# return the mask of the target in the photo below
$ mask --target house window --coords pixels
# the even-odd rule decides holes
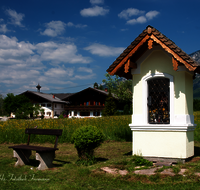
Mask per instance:
[[[51,107],[51,104],[47,104],[47,107]]]
[[[55,104],[55,109],[57,106],[57,104]]]
[[[50,116],[51,116],[51,112],[47,112],[47,115]]]
[[[148,109],[148,122],[151,124],[169,124],[170,122],[170,115],[169,111],[170,99],[169,91],[170,93],[170,82],[168,78],[161,77],[157,77],[147,81],[148,87],[148,95],[147,99]]]
[[[74,116],[77,116],[77,111],[74,111]]]
[[[93,112],[93,116],[100,116],[100,112]]]
[[[90,116],[90,112],[80,112],[80,116]]]
[[[43,107],[47,106],[43,103],[40,105]]]

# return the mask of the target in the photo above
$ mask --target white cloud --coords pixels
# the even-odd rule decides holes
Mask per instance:
[[[95,4],[103,4],[104,2],[104,0],[90,0],[90,3],[94,5]]]
[[[80,24],[76,24],[76,25],[71,22],[68,22],[67,25],[69,27],[83,28],[87,27],[87,25]]]
[[[60,77],[64,78],[68,78],[73,76],[74,74],[74,69],[72,68],[64,68],[66,67],[62,68],[63,67],[59,68],[52,68],[45,72],[45,74],[47,77],[62,78]]]
[[[102,16],[106,15],[109,11],[109,9],[104,9],[103,7],[95,6],[91,8],[87,8],[80,11],[80,14],[85,17]]]
[[[129,8],[125,10],[124,10],[120,13],[117,15],[121,18],[128,19],[132,16],[135,16],[140,15],[145,13],[145,11],[140,10],[133,8]]]
[[[1,26],[0,24],[0,32],[5,33],[9,31],[11,31],[7,29],[7,25],[6,24],[2,24]]]
[[[44,32],[39,32],[43,35],[47,35],[48,36],[55,37],[61,34],[65,31],[65,28],[66,24],[64,22],[60,21],[52,21],[50,22],[46,24],[45,23],[46,28]]]
[[[80,67],[77,69],[78,72],[82,72],[93,73],[92,69],[90,68],[84,67]]]
[[[72,81],[78,80],[76,81],[91,79],[95,77],[96,75],[91,68],[88,68],[78,65],[78,68],[75,68],[75,64],[87,63],[91,63],[91,58],[85,57],[79,53],[76,45],[72,43],[58,43],[50,41],[36,44],[32,44],[29,42],[20,41],[15,37],[10,38],[5,35],[0,35],[0,77],[1,85],[9,87],[13,92],[13,86],[17,93],[27,90],[34,89],[38,82],[43,86],[43,90],[51,85],[54,89],[53,85],[56,84],[57,88],[63,85],[74,86],[78,84]],[[66,67],[65,64],[73,64],[73,67]],[[5,94],[10,91],[6,90]]]
[[[84,49],[89,51],[91,54],[95,54],[96,55],[108,57],[109,56],[116,56],[123,52],[123,50],[126,48],[120,47],[113,47],[100,44],[96,43],[93,44],[85,48]]]
[[[5,35],[0,35],[0,49],[4,49],[17,48],[18,46],[17,38],[15,37],[10,38]]]
[[[9,68],[4,68],[2,73],[2,70],[1,73],[0,77],[1,83],[10,84],[22,84],[27,83],[27,79],[30,80],[30,81],[35,79],[39,77],[40,72],[36,70],[29,70],[28,73],[26,69],[21,70],[17,70],[11,67],[7,67]]]
[[[37,48],[39,53],[41,54],[41,59],[46,61],[50,61],[53,63],[58,64],[62,62],[65,63],[72,63],[70,64],[79,63],[90,63],[91,61],[92,60],[88,57],[84,57],[76,52],[78,51],[76,45],[70,43],[68,44],[57,44],[53,42],[47,42],[45,43],[40,43],[36,45]]]
[[[155,11],[150,11],[146,13],[146,14],[133,19],[130,19],[125,23],[128,24],[132,25],[137,24],[141,24],[145,23],[149,20],[150,20],[154,18],[159,14],[160,14],[159,12],[154,10]],[[125,18],[129,18],[128,16]]]
[[[22,21],[25,16],[25,15],[21,13],[17,13],[15,10],[7,9],[6,12],[10,17],[11,21],[11,24],[17,25],[18,26],[23,27],[25,26],[21,23]]]
[[[18,43],[16,37],[10,38],[4,35],[0,35],[0,55],[1,59],[8,60],[8,64],[9,63],[13,62],[11,60],[15,60],[14,62],[16,62],[18,60],[23,60],[23,61],[31,55],[35,53],[32,51],[36,48],[31,44],[28,42],[23,42],[25,41],[19,42]],[[1,63],[3,62],[2,60]]]
[[[158,11],[148,11],[150,12],[146,13],[146,17],[149,21],[150,20],[157,16],[159,13]]]
[[[146,23],[147,21],[146,17],[145,16],[141,16],[136,19],[132,19],[128,21],[127,20],[127,24],[131,24],[131,25],[139,23],[140,24]]]
[[[72,80],[85,80],[92,79],[97,75],[95,74],[91,74],[89,75],[75,75],[73,79],[72,77]]]

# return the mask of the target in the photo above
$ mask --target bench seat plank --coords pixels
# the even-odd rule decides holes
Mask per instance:
[[[44,147],[37,146],[25,145],[17,145],[15,146],[11,146],[8,148],[13,148],[15,151],[15,149],[30,150],[41,152],[45,152],[54,151],[58,150],[58,148]]]

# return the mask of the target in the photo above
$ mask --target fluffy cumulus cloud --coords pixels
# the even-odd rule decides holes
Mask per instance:
[[[151,20],[156,17],[159,13],[158,11],[154,10],[155,11],[150,11],[145,14],[145,11],[133,8],[129,8],[125,10],[124,10],[120,13],[118,15],[119,18],[122,18],[127,20],[127,22],[125,23],[132,25],[137,24],[141,24],[145,23],[149,20]],[[130,18],[134,16],[137,16],[137,18],[134,18],[132,19]]]
[[[10,17],[11,23],[12,24],[22,27],[23,27],[25,26],[21,23],[23,19],[25,16],[25,15],[21,13],[17,13],[16,11],[11,9],[7,9],[6,12],[6,14]]]
[[[49,42],[40,43],[36,45],[38,53],[40,53],[41,57],[41,60],[45,61],[49,61],[55,64],[64,63],[72,63],[70,64],[79,63],[90,63],[91,61],[89,57],[84,57],[76,52],[78,51],[76,45],[71,43],[63,44],[59,44],[51,41]]]
[[[86,8],[80,11],[80,14],[84,17],[90,17],[99,16],[103,16],[109,13],[109,9],[106,9],[102,7],[98,6],[93,6],[95,7],[87,8]]]
[[[140,10],[133,8],[129,8],[126,10],[124,10],[120,13],[118,15],[120,18],[129,19],[130,17],[140,15],[145,13],[145,11]]]
[[[31,44],[30,42],[20,41],[15,37],[9,37],[5,35],[0,35],[0,67],[1,65],[0,76],[1,84],[12,87],[21,84],[17,87],[21,92],[26,89],[23,88],[29,86],[28,90],[29,89],[35,88],[38,82],[44,86],[46,86],[49,84],[65,85],[72,86],[77,85],[77,82],[73,82],[76,80],[81,80],[94,78],[95,76],[92,69],[84,67],[79,67],[75,69],[75,64],[85,64],[91,62],[91,58],[85,57],[79,53],[76,45],[72,43],[58,43],[50,41],[36,44]]]
[[[24,62],[30,56],[34,54],[33,50],[36,48],[31,44],[28,42],[23,42],[25,41],[20,42],[19,43],[15,37],[11,38],[10,38],[5,35],[0,35],[0,65],[3,64],[15,64],[21,61]]]
[[[150,11],[146,13],[146,17],[149,21],[150,20],[157,16],[159,13],[158,11]]]
[[[139,23],[142,24],[147,22],[147,20],[145,16],[141,16],[135,19],[132,19],[127,21],[127,24],[133,24],[131,25]]]
[[[92,55],[93,54],[104,57],[115,56],[116,56],[123,52],[124,48],[122,47],[114,47],[108,46],[101,44],[95,43],[85,48],[84,49],[89,51]]]
[[[46,35],[52,37],[58,36],[58,35],[62,34],[65,30],[65,28],[66,24],[64,22],[60,21],[52,21],[50,22],[45,24],[46,28],[43,33],[42,31],[41,33],[42,35]]]

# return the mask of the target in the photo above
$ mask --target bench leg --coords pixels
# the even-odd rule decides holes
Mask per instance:
[[[53,164],[52,163],[55,157],[55,151],[51,152],[36,152],[36,160],[40,161],[40,163],[38,167],[36,168],[39,170],[44,170],[50,168],[54,167],[53,166]]]
[[[29,158],[31,155],[31,150],[20,150],[16,149],[18,150],[13,150],[13,154],[15,158],[16,157],[17,159],[17,163],[16,161],[15,166],[22,166],[30,163]]]

